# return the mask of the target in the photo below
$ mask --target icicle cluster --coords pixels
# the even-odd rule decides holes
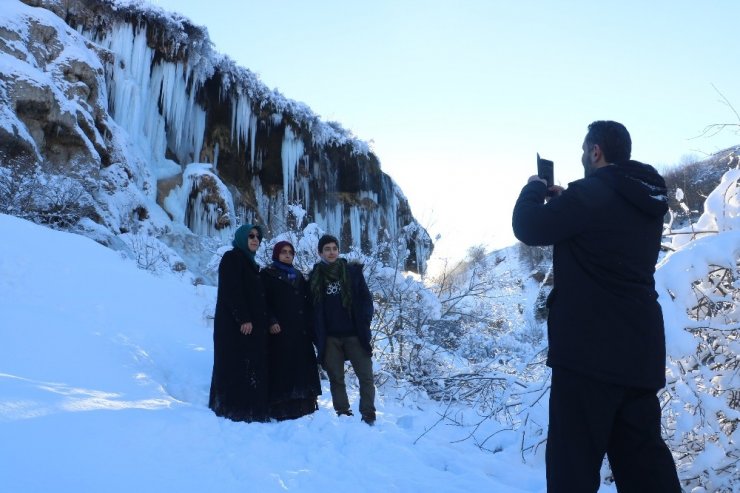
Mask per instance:
[[[112,58],[106,66],[109,110],[116,123],[124,129],[157,180],[169,180],[182,175],[185,167],[192,163],[210,162],[213,166],[213,178],[226,190],[223,182],[229,183],[239,202],[230,223],[256,219],[278,229],[287,223],[291,207],[299,206],[328,231],[351,239],[351,247],[374,248],[381,241],[403,233],[405,225],[415,222],[401,192],[386,175],[378,174],[379,163],[370,153],[370,147],[336,122],[324,122],[303,103],[288,99],[278,91],[267,89],[251,71],[237,66],[231,60],[212,51],[207,33],[184,18],[135,2],[114,2],[108,6],[110,18],[104,22],[81,16],[74,22],[83,22],[77,28],[83,35],[110,51]],[[164,205],[169,214],[191,227],[194,233],[221,236],[221,226],[200,224],[205,217],[188,217],[178,212],[193,207],[192,197],[174,194],[186,202],[175,204],[172,197]],[[416,248],[416,257],[425,261],[432,243],[425,231],[417,240],[408,239]],[[347,176],[339,180],[340,167],[350,167],[350,191],[346,191]],[[283,137],[278,151],[272,146],[274,131]],[[282,188],[278,191],[274,178],[281,172]],[[234,169],[235,161],[247,167],[244,172]],[[224,121],[222,109],[228,112]]]
[[[156,52],[147,45],[146,31],[130,24],[118,23],[98,42],[116,54],[118,60],[113,64],[109,82],[111,111],[116,122],[123,127],[153,165],[155,169],[164,162],[168,146],[181,163],[198,161],[202,148],[205,131],[206,113],[195,101],[196,92],[202,83],[187,64],[162,61],[154,62]]]

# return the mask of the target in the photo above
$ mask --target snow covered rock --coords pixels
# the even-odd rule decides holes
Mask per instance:
[[[114,235],[143,230],[159,238],[176,233],[222,241],[242,222],[256,222],[265,225],[270,238],[288,227],[304,228],[310,220],[341,239],[343,249],[355,248],[370,251],[391,238],[405,237],[411,253],[407,268],[423,272],[433,247],[429,235],[414,219],[408,201],[393,180],[381,171],[380,162],[365,143],[334,122],[324,122],[305,105],[266,87],[254,74],[214,50],[206,30],[183,17],[139,1],[8,0],[0,16],[0,166],[9,169],[19,164],[75,179],[92,199],[96,213],[87,217]],[[187,168],[194,163],[207,163],[212,170],[200,175],[188,201],[168,199],[177,187],[188,187]]]

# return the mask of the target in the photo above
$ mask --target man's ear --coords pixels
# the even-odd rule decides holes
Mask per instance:
[[[594,164],[598,164],[602,161],[604,160],[604,155],[599,145],[595,143],[592,147],[591,152],[592,161]]]

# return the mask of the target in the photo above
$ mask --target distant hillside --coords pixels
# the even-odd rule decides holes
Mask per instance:
[[[531,247],[520,242],[504,249],[492,251],[486,255],[487,268],[501,285],[496,297],[499,304],[499,316],[504,320],[515,321],[514,326],[523,324],[540,329],[540,325],[545,323],[547,316],[545,301],[553,286],[552,263],[552,247]],[[680,165],[662,173],[666,181],[669,192],[669,208],[677,214],[675,227],[689,219],[696,221],[703,211],[705,199],[717,186],[728,169],[736,167],[740,164],[740,145],[718,152],[703,160]],[[470,261],[462,263],[456,275],[462,276],[469,275],[476,267],[475,262]],[[684,195],[683,200],[691,212],[687,216],[676,198],[676,189],[681,189]],[[519,279],[519,282],[503,282],[509,278]],[[520,304],[517,300],[526,302]]]
[[[683,200],[690,210],[690,218],[695,219],[701,214],[706,196],[718,185],[723,174],[729,169],[737,166],[740,162],[740,145],[717,152],[703,160],[680,165],[663,173],[669,192],[669,206],[672,211],[682,211],[676,196],[677,189],[681,189],[684,195]]]

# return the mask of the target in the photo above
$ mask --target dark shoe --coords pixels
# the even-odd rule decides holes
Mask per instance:
[[[341,411],[336,411],[337,416],[353,416],[353,414],[352,410],[348,409],[349,410]]]
[[[375,421],[376,421],[376,417],[375,413],[363,413],[361,420],[367,424],[371,426],[374,425]]]

